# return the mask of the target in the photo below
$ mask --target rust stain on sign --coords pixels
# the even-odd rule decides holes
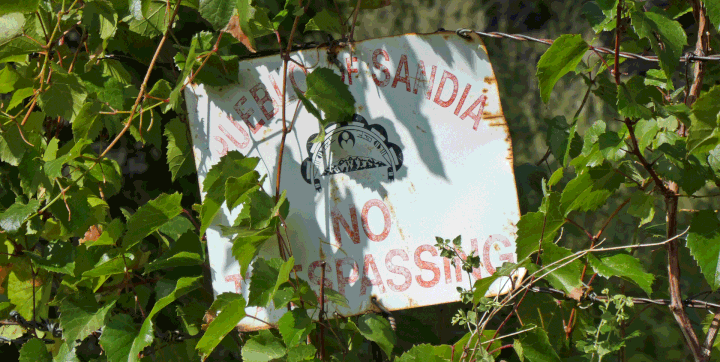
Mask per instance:
[[[291,209],[285,221],[296,262],[293,272],[319,291],[322,261],[326,263],[325,286],[347,297],[349,308],[329,304],[329,315],[357,315],[372,307],[371,295],[389,311],[459,301],[456,288],[491,275],[505,261],[515,262],[515,232],[519,214],[512,164],[512,147],[499,99],[497,83],[480,37],[461,38],[452,31],[429,34],[410,34],[354,43],[354,49],[337,45],[294,52],[288,70],[286,108],[296,124],[287,138],[281,188],[286,190]],[[256,170],[269,176],[263,189],[274,190],[281,120],[282,59],[278,55],[240,61],[241,83],[219,89],[201,85],[186,88],[198,175],[202,183],[209,169],[231,150],[262,159]],[[327,124],[323,142],[312,142],[320,131],[317,120],[300,104],[293,89],[307,90],[306,75],[319,67],[333,68],[354,96],[356,113],[350,122]],[[239,266],[231,255],[231,243],[214,224],[208,229],[207,240],[215,293],[234,292],[248,296],[249,279],[239,275]],[[463,259],[472,252],[481,257],[481,265],[469,275],[443,257],[435,247],[435,236],[453,238],[459,234],[463,241],[457,252]],[[245,312],[259,319],[245,318],[240,323],[241,330],[258,330],[276,323],[286,310],[252,307]],[[494,283],[487,296],[507,293],[513,284],[508,276]],[[277,243],[271,239],[260,253],[263,258],[278,257]],[[240,210],[224,210],[223,221],[233,220]]]

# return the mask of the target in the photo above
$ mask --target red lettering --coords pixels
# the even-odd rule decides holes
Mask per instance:
[[[445,70],[442,77],[440,81],[439,86],[434,99],[434,102],[442,107],[446,108],[450,106],[456,98],[459,85],[456,77],[451,73]],[[444,89],[444,85],[448,79],[453,83],[453,89],[452,93],[450,97],[447,101],[442,101],[441,96]]]
[[[347,58],[346,59],[346,69],[348,78],[348,82],[351,86],[352,84],[352,73],[359,73],[359,71],[357,68],[353,68],[352,65],[353,62],[357,63],[357,57],[349,57]],[[343,82],[345,79],[345,75],[343,72],[342,77]]]
[[[240,293],[242,289],[242,284],[243,278],[241,274],[234,274],[232,275],[228,275],[225,277],[225,281],[228,282],[234,282],[235,290],[236,293]]]
[[[387,67],[381,64],[378,60],[378,56],[382,55],[386,61],[390,61],[388,53],[382,49],[376,49],[373,54],[373,63],[376,69],[379,69],[385,76],[385,80],[379,80],[373,72],[372,77],[377,86],[382,87],[386,86],[389,84],[391,76],[389,71]]]
[[[483,117],[483,113],[487,98],[485,95],[481,95],[460,117],[463,121],[468,115],[475,121],[473,127],[473,129],[477,131],[479,124]],[[472,113],[472,112],[479,104],[478,112]]]
[[[308,271],[308,280],[319,286],[321,282],[321,276],[320,272],[315,272],[321,265],[322,261],[315,261],[310,264]],[[326,277],[324,281],[324,284],[326,288],[334,289],[332,281],[327,276],[329,272],[332,272],[332,267],[331,269],[330,263],[326,263]]]
[[[337,208],[338,207],[333,207],[331,212],[332,218],[333,229],[335,237],[335,241],[337,242],[338,246],[342,245],[340,229],[341,224],[345,230],[355,244],[360,244],[360,237],[358,224],[357,217],[357,212],[354,206],[350,206],[349,209],[350,213],[350,217],[352,225],[352,231],[348,223]]]
[[[440,271],[438,267],[433,263],[424,261],[421,258],[421,254],[424,252],[428,252],[434,257],[438,256],[438,252],[433,246],[429,245],[422,245],[416,249],[414,256],[415,264],[422,270],[431,270],[433,273],[433,278],[428,281],[423,280],[421,275],[416,275],[416,280],[420,286],[426,288],[430,288],[434,286],[439,282],[440,278]]]
[[[336,269],[338,284],[338,292],[344,295],[345,293],[345,286],[346,286],[357,281],[359,277],[358,266],[357,262],[351,258],[344,258],[336,260]],[[348,277],[344,277],[343,268],[342,269],[343,264],[351,265],[352,268],[349,273]]]
[[[235,104],[234,108],[246,124],[253,134],[257,133],[261,127],[265,124],[264,120],[260,119],[256,125],[252,125],[251,121],[251,117],[254,113],[254,109],[251,108],[244,112],[240,107],[240,106],[244,105],[247,100],[244,96]]]
[[[278,84],[272,74],[269,74],[269,79],[274,88],[275,92],[278,97],[278,99],[282,99],[282,93]],[[288,93],[287,102],[292,102],[297,100],[297,97],[294,95],[290,95],[289,91]]]
[[[459,101],[454,113],[457,117],[462,107],[471,88],[471,84],[468,84],[465,88]]]
[[[393,79],[392,87],[395,88],[399,82],[405,83],[407,92],[411,92],[411,88],[409,78],[409,69],[407,60],[407,56],[403,54],[400,59],[394,80]],[[401,77],[400,74],[404,71],[405,75]]]
[[[386,256],[385,262],[388,269],[391,273],[402,275],[405,279],[403,283],[399,285],[395,284],[391,278],[387,280],[388,287],[393,291],[398,292],[402,292],[406,290],[410,287],[412,281],[412,277],[409,269],[404,267],[395,265],[392,263],[392,259],[398,255],[403,261],[409,261],[407,254],[404,250],[400,249],[394,249],[390,250]]]
[[[271,97],[263,83],[259,83],[249,90],[250,91],[254,99],[263,113],[267,120],[271,120],[280,110],[278,103],[275,99]],[[269,111],[265,106],[266,102],[271,102],[271,108]],[[258,94],[261,90],[265,95],[261,98]]]
[[[368,287],[376,286],[380,286],[380,293],[385,293],[385,288],[382,279],[372,255],[370,254],[364,256],[364,261],[363,274],[361,282],[361,287],[360,296],[365,295]],[[371,270],[373,274],[374,278],[372,279],[368,278],[368,271]]]
[[[427,86],[427,82],[425,69],[423,61],[419,61],[418,64],[418,68],[416,73],[415,82],[413,88],[413,92],[414,94],[418,94],[419,87],[419,83],[424,83],[423,87]]]
[[[500,251],[500,246],[497,246],[496,243],[501,243],[505,247],[511,247],[512,243],[503,235],[496,234],[490,236],[486,241],[483,247],[483,255],[482,257],[485,268],[491,275],[495,273],[496,269],[492,266],[490,256],[491,246],[495,246],[494,247],[496,251]],[[499,260],[504,261],[514,262],[515,258],[513,253],[504,253],[499,255]]]
[[[242,134],[244,140],[241,143],[237,141],[225,131],[221,129],[235,145],[240,149],[242,149],[248,146],[250,141],[250,137],[246,130],[241,126],[240,122],[235,121],[228,113],[226,115],[231,124],[235,126],[238,131]]]
[[[247,140],[243,143],[242,144],[235,139],[222,125],[217,126],[221,132],[239,149],[241,149],[247,146],[249,142]]]
[[[219,136],[215,136],[214,139],[220,143],[222,147],[218,153],[221,156],[225,156],[229,150],[228,145],[223,138]]]
[[[444,262],[445,278],[446,284],[452,283],[451,267],[451,262],[449,258],[444,258]],[[461,259],[456,257],[454,259],[455,264],[455,268],[456,278],[457,282],[462,282],[463,277],[462,279]]]
[[[380,242],[386,239],[389,234],[390,230],[391,224],[390,214],[387,208],[383,202],[377,199],[373,199],[366,202],[362,210],[361,216],[364,230],[369,239],[376,242]],[[378,235],[373,233],[370,229],[368,219],[368,214],[371,207],[377,206],[382,212],[384,221],[384,225],[382,233]]]
[[[428,88],[426,94],[426,99],[430,101],[432,91],[434,84],[435,76],[437,68],[434,64],[432,67],[430,79],[428,83]]]

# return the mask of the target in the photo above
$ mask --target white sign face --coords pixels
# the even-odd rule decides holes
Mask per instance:
[[[479,39],[467,40],[450,31],[424,35],[407,35],[363,41],[337,52],[337,61],[322,48],[293,52],[291,57],[307,70],[290,61],[289,69],[286,114],[296,124],[287,138],[280,188],[287,190],[290,209],[286,222],[298,274],[319,292],[322,261],[326,261],[326,285],[348,298],[349,309],[330,304],[328,314],[355,315],[373,308],[369,298],[374,295],[389,310],[459,301],[458,285],[467,289],[474,280],[490,276],[505,261],[515,262],[516,225],[519,215],[510,138],[500,104],[496,81],[485,49]],[[210,168],[231,149],[261,160],[257,171],[268,176],[263,189],[274,190],[278,151],[282,130],[281,111],[282,59],[277,55],[240,62],[241,84],[218,89],[196,84],[187,88],[186,98],[190,115],[195,159],[201,184]],[[306,90],[305,75],[318,67],[329,67],[342,76],[356,100],[356,114],[351,122],[327,125],[323,143],[311,143],[319,131],[318,121],[305,110],[292,89]],[[242,276],[231,251],[231,241],[219,232],[218,224],[231,225],[240,210],[230,213],[224,205],[221,213],[206,233],[215,294],[233,291],[248,296],[249,275]],[[479,254],[482,266],[469,275],[440,256],[434,245],[436,236],[450,239],[462,235],[461,255]],[[277,322],[286,309],[247,308],[248,316],[239,323],[243,330],[261,329]],[[277,258],[277,241],[270,239],[259,255]],[[502,282],[507,287],[507,277],[497,280],[489,294],[500,292]]]

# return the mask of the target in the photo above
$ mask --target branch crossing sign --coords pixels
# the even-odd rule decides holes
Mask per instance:
[[[349,308],[330,303],[327,314],[356,315],[373,308],[370,300],[373,295],[390,310],[459,301],[458,285],[467,288],[476,280],[492,275],[503,262],[515,262],[516,223],[519,219],[510,137],[500,104],[497,85],[485,47],[478,38],[464,39],[449,31],[422,35],[414,34],[362,41],[329,56],[327,47],[294,52],[288,69],[286,109],[289,124],[295,124],[287,138],[282,165],[281,189],[286,190],[291,209],[285,221],[295,260],[294,272],[319,292],[321,262],[326,261],[325,285],[348,298]],[[282,127],[281,114],[282,59],[277,55],[242,61],[240,65],[240,84],[218,88],[192,84],[186,91],[196,165],[201,185],[209,169],[232,149],[261,160],[256,170],[268,175],[263,188],[273,190]],[[320,131],[318,122],[303,106],[292,89],[307,90],[306,75],[319,67],[329,67],[342,76],[356,100],[354,118],[349,122],[326,125],[324,142],[312,143]],[[224,209],[206,233],[214,293],[235,292],[248,296],[250,275],[243,275],[231,252],[231,241],[221,235],[218,225],[230,225],[240,211]],[[434,245],[436,236],[451,238],[461,234],[463,243],[457,250],[462,258],[473,252],[480,257],[481,266],[468,274],[441,256]],[[251,306],[239,326],[244,330],[259,330],[277,322],[285,311]],[[509,289],[508,276],[496,280],[487,295],[496,295]],[[277,242],[269,240],[259,254],[264,257],[278,257]]]

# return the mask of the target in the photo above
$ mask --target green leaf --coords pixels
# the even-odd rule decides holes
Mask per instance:
[[[45,256],[41,256],[33,252],[28,252],[25,254],[33,260],[35,265],[48,271],[66,274],[74,275],[76,250],[72,243],[67,241],[50,241],[45,252]]]
[[[241,274],[244,276],[252,260],[256,255],[260,247],[270,238],[275,235],[275,227],[268,227],[261,230],[244,230],[238,231],[233,239],[232,253],[233,255],[239,263],[241,268]]]
[[[583,289],[582,281],[580,280],[582,265],[578,259],[573,260],[570,256],[574,253],[566,248],[558,246],[552,242],[547,242],[542,244],[543,250],[542,257],[543,265],[548,265],[557,262],[551,266],[543,274],[551,270],[555,270],[545,276],[553,287],[563,290],[572,298],[577,299],[582,295]]]
[[[714,211],[708,210],[704,210],[695,214],[692,219],[689,232],[687,239],[687,243],[690,253],[697,262],[708,283],[713,291],[717,290],[720,285],[720,223]]]
[[[632,195],[628,209],[628,214],[641,218],[639,226],[641,226],[646,224],[653,220],[655,213],[654,201],[654,197],[641,192],[637,192]]]
[[[428,344],[421,344],[419,345],[415,345],[409,350],[394,361],[399,362],[441,362],[450,361],[453,354],[452,351],[452,347],[448,345],[433,346]]]
[[[0,214],[0,228],[6,232],[11,234],[17,232],[28,217],[34,213],[39,208],[40,202],[37,200],[33,199],[26,204],[18,200],[15,203]]]
[[[21,316],[28,320],[40,320],[40,318],[47,318],[48,308],[47,303],[50,297],[51,287],[49,284],[52,280],[45,271],[37,271],[33,275],[29,263],[20,263],[14,265],[8,276],[7,283],[7,295],[11,303],[15,305],[15,310],[19,312]],[[33,302],[36,304],[33,308]]]
[[[357,325],[358,329],[362,336],[369,340],[376,342],[389,358],[391,358],[393,349],[396,343],[396,337],[388,321],[380,315],[374,314],[365,314],[360,317]]]
[[[305,94],[305,97],[316,104],[319,109],[325,113],[324,122],[338,122],[349,121],[355,111],[355,99],[349,90],[349,86],[343,82],[341,77],[333,72],[331,68],[318,68],[307,76],[307,84],[308,88]]]
[[[541,211],[528,213],[522,216],[518,224],[518,237],[516,240],[518,261],[521,261],[533,253],[538,250],[542,238],[542,242],[552,241],[559,230],[565,222],[565,217],[560,211],[560,194],[553,192],[544,198]]]
[[[48,362],[52,361],[52,356],[48,350],[45,344],[41,339],[33,338],[22,346],[20,350],[20,354],[18,362]]]
[[[138,360],[138,356],[131,354],[132,345],[135,338],[138,334],[139,330],[138,326],[134,323],[132,317],[127,314],[117,314],[112,317],[104,328],[99,340],[100,344],[107,355],[107,360],[111,362],[118,362],[123,361],[130,362]]]
[[[200,0],[198,10],[201,16],[205,19],[217,30],[223,29],[228,23],[236,7],[236,0]]]
[[[233,210],[243,202],[247,200],[251,193],[256,192],[260,189],[261,182],[259,182],[260,174],[256,171],[251,171],[240,177],[228,177],[225,186],[225,197],[227,204],[229,210]]]
[[[720,29],[720,1],[714,0],[702,0],[702,2],[705,6],[707,13],[707,15],[711,22],[714,26],[716,30]]]
[[[182,214],[175,217],[165,224],[159,228],[159,231],[168,236],[174,240],[178,240],[179,237],[186,233],[186,232],[195,228],[191,221]]]
[[[285,313],[278,322],[278,328],[282,336],[286,346],[295,346],[304,341],[309,334],[314,328],[315,326],[312,322],[311,318],[307,315],[307,310],[301,308],[297,308]]]
[[[157,270],[177,267],[181,267],[199,265],[204,262],[203,251],[198,235],[192,232],[187,232],[171,245],[170,249],[159,258],[150,262],[145,268],[146,273]]]
[[[23,156],[29,147],[22,139],[19,128],[16,123],[13,122],[5,129],[0,132],[0,161],[6,162],[13,166],[18,166]]]
[[[302,344],[288,348],[287,358],[288,362],[314,361],[316,361],[314,358],[317,351],[313,345]]]
[[[608,257],[598,258],[589,253],[588,259],[595,272],[604,277],[609,278],[615,276],[628,280],[636,284],[641,288],[650,296],[652,292],[652,284],[654,280],[654,275],[646,272],[641,262],[636,258],[627,254],[618,254]]]
[[[131,216],[127,223],[127,233],[124,238],[123,245],[126,251],[131,248],[145,237],[156,230],[176,216],[182,211],[181,201],[182,195],[178,193],[172,194],[163,194],[139,208],[136,213]]]
[[[99,102],[89,101],[83,105],[72,123],[72,129],[74,138],[76,142],[84,138],[94,140],[99,134],[103,127],[99,112],[102,110],[102,106]]]
[[[50,86],[38,96],[38,103],[42,108],[44,113],[51,117],[61,117],[72,121],[80,112],[87,97],[87,92],[81,79],[75,74],[69,74],[63,71],[60,67],[54,68],[54,70]]]
[[[344,26],[342,24],[342,20],[337,13],[330,11],[326,8],[324,8],[311,19],[307,24],[305,30],[318,30],[327,32],[332,33],[340,34],[344,34],[345,32]],[[297,91],[296,94],[300,94]]]
[[[250,283],[248,303],[249,306],[255,306],[266,307],[270,302],[280,286],[282,284],[289,280],[289,274],[294,264],[294,257],[290,257],[286,262],[279,258],[275,258],[268,260],[261,258],[257,259],[253,265],[253,269]],[[242,275],[246,275],[243,270]]]
[[[320,112],[310,100],[296,87],[294,87],[295,93],[302,103],[308,112],[315,116],[318,121],[322,125],[326,124]],[[320,128],[324,131],[323,127]]]
[[[92,278],[124,273],[126,269],[126,266],[130,267],[131,262],[135,260],[135,256],[130,253],[120,253],[115,250],[111,250],[110,252],[103,254],[98,262],[94,265],[92,269],[86,271],[82,273],[83,278]]]
[[[525,332],[520,335],[520,339],[515,339],[513,346],[521,361],[536,362],[561,362],[560,358],[551,345],[546,332],[542,329],[527,323],[523,328],[524,329],[536,327],[530,331]]]
[[[553,186],[557,184],[563,177],[564,175],[563,168],[557,168],[559,169],[555,170],[548,181],[548,186]]]
[[[0,5],[0,15],[3,15],[13,13],[32,13],[38,10],[40,0],[23,0],[21,1],[3,1]]]
[[[98,34],[101,39],[108,39],[114,36],[117,27],[118,15],[114,8],[112,3],[106,0],[95,0],[86,3],[83,9],[82,16],[82,23],[88,33],[93,35]]]
[[[150,38],[161,35],[167,29],[169,20],[171,13],[167,11],[167,6],[166,2],[142,0],[130,0],[130,8],[132,17],[129,23],[129,30],[141,36]]]
[[[286,353],[286,349],[281,340],[273,335],[269,330],[262,330],[256,335],[249,339],[242,349],[242,353],[243,361],[248,362],[266,362],[283,357]]]
[[[82,340],[105,325],[108,314],[115,305],[115,300],[108,303],[101,307],[96,301],[94,295],[90,294],[84,294],[75,298],[68,298],[64,300],[61,305],[60,324],[63,330],[63,338],[73,347],[76,341]]]
[[[219,313],[210,323],[202,337],[197,343],[196,348],[205,360],[218,344],[222,341],[225,336],[237,326],[241,319],[245,317],[245,301],[241,295],[233,293],[224,293],[219,295],[211,307],[211,309]]]
[[[718,130],[718,116],[720,113],[720,86],[714,86],[708,91],[702,94],[692,106],[692,114],[687,143],[688,152],[698,154],[708,152],[717,146],[720,142],[720,133]]]
[[[187,134],[187,126],[177,118],[165,125],[164,134],[167,140],[167,162],[171,172],[172,182],[181,177],[191,174],[195,171],[195,165],[192,150],[192,146],[189,141]]]
[[[671,79],[681,56],[683,48],[687,43],[686,35],[680,23],[669,18],[661,11],[655,12],[656,8],[648,12],[634,11],[630,13],[632,24],[639,37],[648,39],[654,52],[658,55],[661,67],[668,79]]]
[[[553,88],[560,78],[577,67],[585,53],[589,48],[586,42],[582,39],[581,35],[573,35],[565,34],[556,39],[547,51],[543,54],[538,63],[537,74],[542,101],[547,103]]]

